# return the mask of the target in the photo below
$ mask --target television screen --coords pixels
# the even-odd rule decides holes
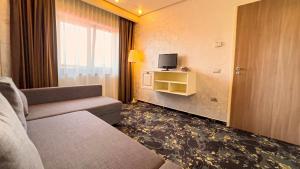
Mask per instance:
[[[167,69],[172,69],[177,68],[177,58],[178,54],[160,54],[159,57],[158,66],[159,68],[163,68],[169,70]]]

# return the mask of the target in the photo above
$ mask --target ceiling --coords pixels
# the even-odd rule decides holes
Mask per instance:
[[[136,15],[144,15],[157,10],[180,2],[185,0],[105,0],[113,4],[130,12]],[[141,13],[139,13],[139,10],[141,10]]]

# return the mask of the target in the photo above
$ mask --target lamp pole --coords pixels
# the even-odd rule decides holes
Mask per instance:
[[[129,63],[130,61],[130,65],[131,69],[130,68],[131,74],[131,89],[132,99],[131,103],[136,103],[137,101],[134,97],[135,81],[134,82],[135,68],[134,70],[135,64],[133,63],[139,62],[141,60],[140,56],[141,58],[141,53],[137,50],[130,50],[128,60]]]

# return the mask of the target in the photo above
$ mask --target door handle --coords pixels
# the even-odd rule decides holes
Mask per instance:
[[[242,70],[245,70],[239,66],[238,65],[235,69],[235,73],[236,75],[240,75]]]

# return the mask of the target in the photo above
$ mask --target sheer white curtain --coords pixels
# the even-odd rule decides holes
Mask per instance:
[[[59,86],[72,86],[77,85],[100,84],[103,86],[103,95],[118,98],[118,89],[119,45],[119,18],[115,15],[87,4],[79,0],[56,0],[57,29],[58,43],[58,62],[59,82]]]

